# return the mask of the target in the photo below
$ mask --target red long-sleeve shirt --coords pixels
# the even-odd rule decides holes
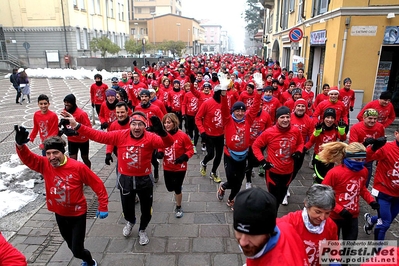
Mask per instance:
[[[224,127],[222,119],[221,103],[216,102],[212,97],[210,99],[204,102],[200,107],[195,117],[195,123],[201,135],[204,131],[208,136],[220,136],[224,134]]]
[[[337,129],[335,127],[334,129],[328,130],[323,130],[317,138],[313,133],[310,138],[306,144],[305,145],[306,148],[309,149],[314,145],[315,145],[314,149],[314,153],[317,154],[319,153],[321,146],[322,145],[326,143],[333,142],[338,140],[345,141],[346,139],[346,134],[342,135],[339,134]]]
[[[357,123],[350,127],[349,142],[349,143],[354,142],[358,142],[362,143],[364,142],[366,138],[374,138],[374,139],[385,136],[385,130],[382,124],[378,123],[378,122],[372,127],[371,128],[366,126],[363,121],[358,123]]]
[[[166,148],[159,150],[164,152],[163,165],[164,170],[171,171],[187,171],[187,162],[183,162],[182,164],[174,164],[175,160],[184,154],[185,154],[190,158],[194,155],[193,145],[191,140],[187,134],[180,130],[179,129],[176,133],[171,135],[173,139],[173,144]]]
[[[314,123],[312,119],[306,114],[305,114],[301,117],[299,117],[293,113],[291,115],[291,125],[297,127],[301,133],[304,143],[310,139],[312,134],[314,130]]]
[[[340,119],[343,119],[346,124],[348,124],[348,119],[347,115],[348,113],[343,102],[338,100],[338,101],[334,103],[329,100],[328,101],[324,101],[319,104],[315,110],[312,116],[314,121],[317,122],[318,120],[323,118],[324,112],[327,108],[331,108],[335,109],[336,113],[336,125]]]
[[[5,266],[26,266],[27,262],[25,256],[8,242],[6,240],[0,232],[0,265]]]
[[[151,104],[159,107],[159,108],[163,114],[164,116],[167,112],[167,111],[164,104],[158,99],[154,99],[156,100],[150,100]]]
[[[295,82],[296,86],[296,88],[299,88],[304,89],[304,83],[306,82],[306,78],[304,77],[301,78],[295,77],[293,79],[292,77],[292,82]]]
[[[378,162],[374,178],[374,182],[373,189],[374,189],[392,197],[399,197],[399,148],[396,140],[386,143],[383,147],[377,150],[376,152],[372,151],[371,147],[367,147],[367,161],[379,160]]]
[[[270,101],[266,101],[263,99],[262,98],[263,102],[262,105],[262,109],[268,113],[269,113],[270,117],[271,117],[272,123],[273,124],[275,123],[276,111],[280,106],[281,108],[281,104],[280,102],[277,98],[273,97]]]
[[[302,91],[302,97],[307,103],[307,114],[310,116],[312,116],[313,112],[312,107],[313,106],[314,94],[312,91],[308,91],[305,89],[303,90]]]
[[[255,96],[256,93],[254,92],[251,94],[250,95],[247,91],[243,91],[239,96],[238,101],[240,101],[244,103],[247,109],[248,109],[252,106],[254,102]]]
[[[375,100],[366,104],[359,113],[357,117],[358,121],[363,121],[363,115],[365,110],[370,108],[374,109],[378,111],[378,117],[377,121],[382,124],[385,128],[392,124],[396,117],[395,111],[393,106],[391,102],[386,106],[385,107],[381,105],[380,106],[379,100]]]
[[[101,103],[104,102],[106,98],[105,92],[108,88],[107,84],[103,83],[102,84],[101,86],[97,86],[94,82],[94,84],[92,84],[90,88],[91,102],[97,105],[103,104]]]
[[[182,105],[183,99],[185,92],[182,90],[177,91],[173,90],[171,90],[168,95],[168,106],[170,107],[173,112],[181,112],[182,110]]]
[[[260,107],[260,102],[261,94],[256,93],[254,102],[252,107],[250,107],[249,112],[245,115],[245,120],[241,122],[237,122],[233,119],[229,109],[226,96],[222,96],[221,102],[222,108],[222,117],[225,130],[224,131],[225,136],[226,144],[224,148],[224,153],[230,157],[229,149],[233,151],[239,152],[244,151],[249,148],[250,142],[250,129],[256,116],[259,111]]]
[[[341,88],[339,91],[339,100],[341,100],[344,104],[347,112],[349,113],[350,109],[350,107],[354,108],[355,97],[355,93],[352,89],[346,90],[345,88]]]
[[[322,184],[328,185],[332,187],[335,192],[335,198],[336,204],[334,210],[331,212],[330,217],[335,220],[344,219],[338,214],[344,209],[348,210],[352,214],[354,218],[358,217],[360,210],[360,206],[359,202],[360,196],[369,204],[375,200],[366,187],[365,184],[368,175],[368,171],[365,167],[361,170],[356,172],[349,169],[345,165],[341,164],[341,165],[336,166],[327,172],[326,176],[322,182]]]
[[[322,94],[324,93],[320,94],[317,95],[315,100],[313,104],[313,110],[315,110],[318,105],[325,100],[329,101],[327,100],[329,100],[329,95],[327,94]]]
[[[196,116],[195,115],[199,108],[199,99],[190,91],[188,92],[186,92],[183,99],[182,108],[182,115]]]
[[[139,92],[140,94],[141,90],[146,89],[148,88],[146,84],[142,82],[138,82],[137,84],[133,83],[131,84],[133,85],[129,85],[127,92],[129,100],[133,101],[132,102],[132,105],[135,106],[139,105],[140,102],[139,97]]]
[[[107,132],[92,129],[82,125],[78,130],[79,134],[85,135],[91,140],[109,145],[117,146],[118,150],[118,172],[128,176],[143,176],[151,174],[151,157],[154,150],[167,147],[173,144],[173,139],[170,134],[162,138],[152,132],[144,131],[143,136],[138,139],[132,138],[130,134],[130,129]]]
[[[295,229],[299,236],[303,241],[310,265],[315,266],[319,266],[319,241],[328,240],[338,240],[337,227],[335,223],[331,218],[327,218],[324,226],[324,230],[320,234],[314,233],[309,232],[304,223],[302,215],[303,210],[299,210],[297,211],[288,213],[288,214],[282,217],[277,219],[277,222],[286,222],[292,225]]]
[[[83,189],[85,184],[91,187],[98,197],[99,206],[97,210],[106,212],[108,203],[108,195],[102,180],[87,167],[86,165],[71,158],[67,158],[67,162],[63,165],[58,167],[53,167],[46,157],[37,155],[31,152],[27,146],[23,144],[20,148],[16,147],[17,154],[24,164],[31,169],[42,174],[45,181],[46,197],[46,201],[48,210],[63,216],[79,216],[87,213],[87,205]]]
[[[107,103],[105,100],[101,105],[99,116],[99,119],[101,124],[105,122],[110,123],[116,120],[117,119],[116,112],[115,108],[112,110],[108,108]]]
[[[265,111],[264,110],[260,110],[257,115],[253,121],[253,122],[250,129],[250,145],[254,144],[253,143],[256,139],[263,131],[272,126],[272,121],[269,114]],[[248,109],[247,113],[247,115],[249,111]]]
[[[75,112],[72,114],[75,120],[79,123],[88,127],[91,127],[91,123],[89,118],[86,112],[79,108],[76,108]],[[87,137],[79,134],[80,135],[74,136],[69,136],[67,137],[68,141],[79,143],[83,143],[89,140]],[[67,127],[71,128],[70,127],[69,124]]]
[[[44,114],[42,114],[40,110],[34,113],[33,120],[33,128],[29,138],[31,142],[33,142],[38,132],[41,142],[42,142],[47,138],[53,136],[57,136],[58,132],[58,116],[53,112],[49,110]]]
[[[147,127],[152,125],[150,118],[153,116],[157,116],[161,121],[164,115],[158,106],[152,104],[151,103],[149,107],[145,108],[144,108],[139,104],[140,105],[136,106],[135,111],[140,111],[147,115],[147,123],[146,125]]]
[[[110,125],[107,130],[108,132],[118,130],[123,130],[128,129],[130,128],[130,124],[128,121],[126,124],[122,125],[117,121],[119,120],[114,120]],[[106,145],[106,153],[112,153],[114,150],[115,145]]]
[[[263,132],[255,141],[252,146],[255,157],[260,161],[264,159],[264,156],[262,150],[265,146],[267,151],[267,155],[266,160],[273,164],[275,166],[269,170],[277,174],[289,174],[293,172],[294,161],[292,157],[292,154],[297,151],[302,152],[304,145],[301,133],[297,127],[291,126],[289,130],[283,132],[274,125]]]

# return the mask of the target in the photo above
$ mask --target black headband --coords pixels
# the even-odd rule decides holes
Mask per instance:
[[[45,147],[45,151],[52,149],[54,149],[58,150],[63,153],[65,153],[65,147],[63,143],[49,143],[51,144],[46,144]]]

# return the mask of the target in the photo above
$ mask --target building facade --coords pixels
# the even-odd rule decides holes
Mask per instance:
[[[331,86],[337,86],[342,87],[343,78],[350,77],[352,81],[352,88],[359,91],[362,98],[361,105],[379,97],[380,91],[389,90],[394,94],[394,103],[399,101],[399,48],[399,0],[339,0],[335,1],[321,0],[261,0],[262,5],[265,9],[263,37],[264,52],[266,56],[280,61],[281,66],[294,71],[303,66],[306,76],[314,81],[315,85],[313,90],[319,94],[323,83],[327,83]]]
[[[223,52],[222,45],[223,47],[222,32],[222,26],[220,25],[214,24],[207,22],[202,22],[201,25],[205,30],[205,36],[204,45],[202,45],[202,47],[201,51],[204,53],[221,53]],[[227,38],[227,31],[225,34]]]
[[[90,49],[90,40],[97,37],[106,36],[123,50],[125,41],[129,38],[129,25],[127,13],[127,0],[37,0],[33,1],[25,0],[16,1],[8,0],[2,0],[0,4],[1,15],[0,20],[1,29],[3,33],[6,52],[2,48],[2,52],[18,58],[27,66],[34,67],[76,67],[76,58],[81,57],[99,56],[99,53],[93,53]]]

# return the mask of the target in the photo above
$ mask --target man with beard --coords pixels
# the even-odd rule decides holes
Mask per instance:
[[[42,174],[45,181],[46,197],[47,206],[48,210],[55,213],[55,218],[61,234],[67,245],[75,257],[83,260],[82,265],[97,265],[97,263],[92,257],[90,251],[84,248],[84,241],[86,229],[87,203],[83,191],[84,185],[88,185],[97,194],[99,206],[96,216],[104,220],[108,215],[108,195],[102,180],[96,175],[84,164],[65,155],[65,142],[61,137],[55,136],[48,138],[44,141],[44,149],[46,152],[46,157],[40,156],[31,152],[25,144],[29,141],[28,136],[28,131],[23,127],[15,126],[16,134],[15,138],[17,154],[24,164],[31,169]]]
[[[70,126],[76,131],[92,140],[105,144],[117,146],[118,150],[118,166],[121,200],[124,217],[128,221],[122,231],[123,236],[127,237],[131,235],[133,227],[136,222],[135,205],[135,195],[138,194],[140,201],[141,214],[139,231],[138,233],[140,245],[145,245],[149,243],[149,239],[145,230],[150,222],[152,215],[153,189],[153,183],[150,177],[151,171],[151,155],[155,149],[165,148],[173,145],[173,138],[165,130],[159,118],[155,116],[150,117],[154,133],[146,131],[147,118],[145,114],[141,112],[134,112],[131,118],[129,129],[106,132],[89,128],[77,122],[72,115],[64,111],[60,114],[70,121]]]
[[[91,104],[94,109],[94,106],[98,115],[100,112],[101,105],[105,100],[105,92],[108,88],[108,86],[102,82],[102,75],[98,74],[94,75],[95,83],[91,85],[90,90],[91,100]]]
[[[69,120],[61,119],[60,124],[64,126],[62,132],[67,136],[68,142],[68,152],[70,157],[77,160],[77,154],[80,149],[82,161],[91,169],[91,162],[89,159],[89,140],[87,137],[80,135],[74,130],[70,126],[67,121]],[[82,124],[88,127],[91,127],[91,123],[88,116],[86,112],[76,106],[76,98],[73,94],[69,94],[64,98],[64,102],[65,110],[74,116],[77,121]]]

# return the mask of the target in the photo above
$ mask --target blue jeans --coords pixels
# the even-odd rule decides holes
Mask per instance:
[[[380,192],[377,198],[378,203],[380,204],[379,215],[381,222],[377,224],[378,217],[374,215],[371,219],[373,224],[377,223],[374,232],[374,236],[375,240],[385,240],[385,235],[390,226],[392,222],[399,213],[399,197],[393,197]]]

